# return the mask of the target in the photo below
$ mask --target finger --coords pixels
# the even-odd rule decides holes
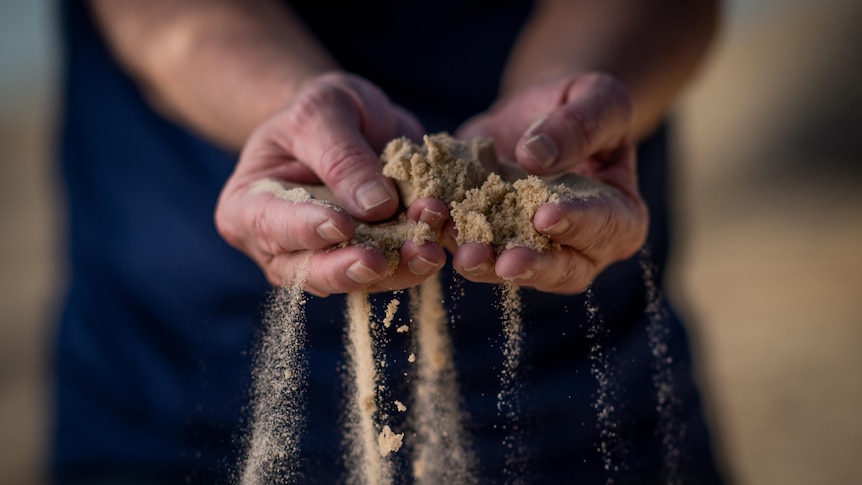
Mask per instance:
[[[263,180],[266,184],[259,184],[243,193],[225,192],[217,207],[215,220],[218,231],[230,244],[260,259],[292,251],[322,249],[348,240],[355,233],[355,222],[344,210],[333,204],[319,201],[307,202],[291,200],[289,191],[279,183]]]
[[[509,124],[505,122],[501,122],[501,116],[497,113],[483,113],[470,119],[461,126],[456,132],[456,138],[467,141],[477,138],[484,138],[492,140],[498,165],[509,161],[514,164],[512,155],[514,147],[514,141],[520,133],[515,134]],[[484,162],[485,169],[490,169]]]
[[[388,271],[388,262],[383,254],[376,250],[365,246],[350,246],[323,252],[316,252],[308,256],[307,252],[297,252],[280,254],[261,266],[265,269],[267,279],[273,284],[281,286],[293,283],[300,271],[307,271],[305,282],[306,290],[317,295],[324,295],[360,291],[385,278]],[[310,261],[304,261],[308,257]]]
[[[512,160],[515,143],[523,132],[523,128],[519,131],[516,123],[510,123],[511,115],[517,111],[506,105],[501,112],[483,113],[468,120],[456,131],[456,138],[463,140],[470,140],[476,138],[487,138],[493,140],[496,154],[499,160]]]
[[[251,235],[263,251],[273,255],[291,251],[323,249],[348,240],[354,235],[355,224],[350,215],[334,204],[318,202],[293,202],[284,200],[273,194],[249,194],[244,204],[240,218],[249,225],[247,234]]]
[[[531,125],[561,104],[561,96],[547,94],[561,92],[565,89],[570,76],[550,79],[532,86],[516,95],[499,102],[488,112],[477,115],[465,122],[456,133],[458,138],[467,139],[479,136],[493,139],[500,159],[513,159],[517,142]]]
[[[308,166],[327,185],[331,188],[341,206],[358,219],[370,221],[383,219],[392,215],[398,209],[398,197],[394,182],[383,176],[377,152],[368,144],[393,137],[399,128],[393,110],[378,106],[386,100],[368,94],[372,99],[360,99],[356,93],[334,83],[318,83],[298,97],[288,108],[284,118],[285,126],[279,126],[277,131],[286,151]]]
[[[631,98],[625,88],[612,77],[600,74],[592,74],[572,79],[565,89],[563,102],[544,117],[537,119],[520,137],[515,152],[516,159],[527,171],[539,175],[552,175],[564,172],[590,158],[599,157],[605,152],[613,151],[623,144],[629,136],[633,117],[633,106]]]
[[[453,257],[453,268],[467,279],[474,282],[487,283],[500,283],[502,280],[494,273],[494,267],[496,260],[496,254],[492,246],[478,243],[465,243],[457,249]]]
[[[322,82],[329,83],[337,89],[342,89],[350,96],[358,111],[359,117],[359,130],[368,142],[375,153],[380,153],[391,140],[400,136],[405,136],[419,142],[424,134],[424,129],[418,119],[403,107],[393,104],[383,91],[375,85],[358,76],[339,74],[322,77]]]
[[[428,243],[418,246],[411,241],[406,241],[399,250],[400,263],[393,274],[370,287],[368,291],[392,291],[417,286],[444,266],[446,260],[445,251],[438,245],[434,243]]]
[[[535,213],[533,221],[536,230],[548,236],[555,242],[573,249],[597,265],[601,266],[630,257],[642,246],[645,240],[648,226],[648,212],[642,202],[633,202],[621,195],[615,195],[612,189],[608,188],[606,193],[589,199],[543,204]]]
[[[466,121],[456,130],[455,135],[457,139],[468,140],[479,137],[493,138],[493,134],[489,120],[489,116],[485,113],[481,113],[470,118]]]
[[[422,198],[414,201],[407,210],[407,217],[412,220],[423,222],[429,225],[439,239],[445,224],[449,217],[449,211],[447,205],[441,200],[434,198]]]
[[[495,268],[496,274],[504,280],[513,282],[519,285],[533,287],[541,291],[568,294],[573,294],[581,292],[589,286],[598,273],[599,268],[590,260],[571,248],[564,247],[559,249],[545,251],[541,253],[528,248],[520,247],[505,250],[499,255]]]
[[[459,247],[457,243],[457,230],[455,227],[454,221],[450,217],[444,224],[441,233],[439,241],[442,246],[451,253],[454,254],[458,251]]]
[[[398,125],[397,133],[392,137],[390,139],[400,136],[406,137],[416,143],[421,143],[425,130],[420,121],[411,113],[399,106],[395,106]]]

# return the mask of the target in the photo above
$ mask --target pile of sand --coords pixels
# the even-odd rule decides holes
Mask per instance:
[[[405,207],[422,197],[436,197],[448,204],[457,232],[456,242],[459,246],[467,242],[491,244],[498,253],[504,249],[520,246],[543,250],[552,246],[551,240],[534,229],[532,219],[537,209],[544,203],[582,196],[563,184],[549,185],[536,176],[528,176],[511,166],[498,163],[492,141],[480,138],[469,141],[457,140],[444,133],[424,136],[424,145],[418,145],[405,138],[396,139],[389,143],[381,156],[384,174],[395,180]],[[505,180],[519,175],[524,177],[513,181]]]

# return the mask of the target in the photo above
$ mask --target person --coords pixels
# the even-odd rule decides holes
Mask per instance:
[[[56,483],[223,483],[234,478],[247,417],[255,338],[269,286],[292,283],[304,256],[313,251],[305,290],[315,296],[308,301],[308,428],[301,444],[304,474],[311,483],[333,483],[343,478],[340,417],[343,294],[361,290],[376,292],[410,288],[441,271],[445,287],[455,285],[465,296],[447,296],[456,361],[470,434],[483,482],[502,482],[506,450],[495,403],[500,330],[493,283],[512,281],[523,287],[525,332],[524,435],[527,482],[567,481],[652,483],[667,479],[648,330],[649,283],[661,287],[669,249],[667,113],[703,58],[717,25],[717,1],[503,1],[367,2],[246,0],[63,0],[65,66],[61,159],[69,213],[69,287],[56,340],[55,416],[50,478]],[[404,243],[398,268],[390,274],[383,254],[361,246],[334,247],[353,236],[356,221],[382,221],[394,215],[401,205],[394,183],[382,175],[378,155],[388,140],[442,131],[494,138],[499,157],[545,178],[571,171],[596,179],[612,189],[586,203],[546,204],[535,214],[534,227],[562,246],[559,251],[508,250],[497,256],[490,247],[473,243],[453,248],[451,266],[442,245]],[[667,301],[661,307],[679,428],[675,480],[690,483],[720,483],[692,372],[686,332]],[[618,432],[626,459],[606,471],[599,444],[601,431],[592,403],[598,387],[590,371],[590,306],[599,308],[614,368]],[[330,187],[340,207],[292,203],[248,188],[261,177]],[[435,199],[419,199],[408,210],[408,217],[427,222],[446,240],[450,225],[446,205]],[[652,283],[643,278],[644,257],[655,270]]]

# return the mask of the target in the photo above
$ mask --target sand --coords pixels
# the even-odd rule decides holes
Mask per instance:
[[[394,319],[397,311],[400,305],[400,300],[396,297],[392,298],[387,306],[384,318],[382,323],[385,328],[389,328],[391,326]]]
[[[389,263],[389,273],[394,272],[400,262],[399,249],[405,241],[412,241],[417,245],[421,245],[428,241],[436,241],[436,235],[427,223],[408,220],[404,214],[399,214],[395,221],[379,224],[358,223],[354,237],[344,245],[365,245],[378,249],[386,256]]]
[[[498,414],[505,419],[504,429],[507,433],[503,443],[506,449],[504,471],[508,483],[523,483],[527,473],[528,450],[525,445],[521,420],[522,410],[522,388],[523,328],[520,289],[517,285],[509,283],[499,287],[499,301],[503,311],[503,365],[499,377],[501,389],[497,397]]]
[[[592,289],[587,289],[585,293],[586,298],[584,303],[589,325],[587,335],[590,345],[589,356],[591,373],[596,380],[597,389],[592,406],[596,412],[596,423],[599,434],[599,441],[596,445],[605,469],[608,473],[605,484],[609,485],[616,483],[614,479],[618,472],[626,470],[628,448],[619,433],[621,423],[620,412],[621,400],[617,370],[614,365],[615,349],[611,346],[609,330],[601,316]]]
[[[663,465],[663,478],[665,483],[672,485],[684,483],[680,474],[680,468],[685,457],[683,447],[686,432],[685,425],[681,420],[683,404],[676,390],[674,378],[674,364],[669,347],[670,331],[667,324],[668,317],[663,294],[656,283],[655,275],[656,271],[650,255],[649,248],[645,247],[638,255],[647,292],[645,313],[648,319],[647,332],[652,357],[651,361],[652,379],[656,394],[658,417],[658,433],[662,443]]]
[[[313,199],[312,194],[306,189],[302,187],[296,187],[290,188],[282,182],[275,179],[265,178],[256,181],[251,185],[251,193],[270,193],[280,199],[296,203],[305,202]]]
[[[393,482],[392,464],[388,457],[389,453],[400,449],[403,434],[396,435],[387,424],[380,427],[376,392],[385,386],[381,381],[376,365],[378,361],[371,332],[371,306],[366,292],[356,292],[348,295],[347,302],[348,337],[347,344],[350,402],[348,407],[347,436],[349,446],[348,465],[351,475],[349,479],[350,483],[387,485]]]
[[[307,366],[304,354],[306,333],[304,312],[305,296],[303,291],[310,258],[306,257],[293,284],[287,287],[274,289],[269,302],[265,322],[266,329],[256,361],[253,392],[253,412],[245,458],[240,474],[240,482],[244,485],[295,483],[300,481],[298,457],[299,453],[299,443],[305,424],[304,393],[306,382],[305,378]]]
[[[406,138],[395,139],[388,144],[381,155],[384,175],[393,178],[396,182],[404,205],[408,206],[419,198],[436,197],[446,202],[463,200],[467,191],[480,186],[488,175],[485,167],[491,167],[496,161],[493,145],[489,139],[477,139],[467,142],[457,140],[445,134],[437,134],[424,136],[424,145],[415,144]]]
[[[573,174],[567,175],[564,180],[552,184],[498,161],[491,140],[479,138],[469,141],[460,141],[443,133],[425,136],[423,145],[416,144],[405,138],[396,139],[389,143],[381,156],[384,174],[395,179],[404,204],[409,204],[422,197],[436,197],[448,204],[457,232],[456,241],[459,246],[467,242],[477,242],[492,245],[498,253],[512,247],[527,247],[541,251],[555,246],[550,239],[535,230],[532,220],[537,209],[544,203],[578,199],[583,200],[597,195],[601,189],[596,183]]]
[[[415,433],[412,472],[416,484],[470,484],[478,482],[474,475],[475,459],[472,453],[469,437],[463,426],[464,415],[460,407],[460,398],[451,342],[447,326],[447,316],[442,303],[443,299],[439,276],[435,275],[410,291],[411,311],[415,325],[414,342],[417,352],[408,356],[408,361],[416,364],[416,377],[413,384],[413,404],[409,418]]]

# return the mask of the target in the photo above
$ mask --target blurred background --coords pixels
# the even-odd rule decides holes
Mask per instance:
[[[679,157],[676,177],[678,230],[671,293],[691,322],[701,376],[718,445],[731,478],[739,484],[860,484],[862,448],[862,2],[855,0],[729,0],[724,31],[708,63],[679,106],[676,147]],[[59,68],[53,4],[47,0],[0,0],[0,478],[4,484],[41,484],[47,433],[49,348],[64,269],[60,254],[64,222],[53,155],[58,98],[55,91]]]

